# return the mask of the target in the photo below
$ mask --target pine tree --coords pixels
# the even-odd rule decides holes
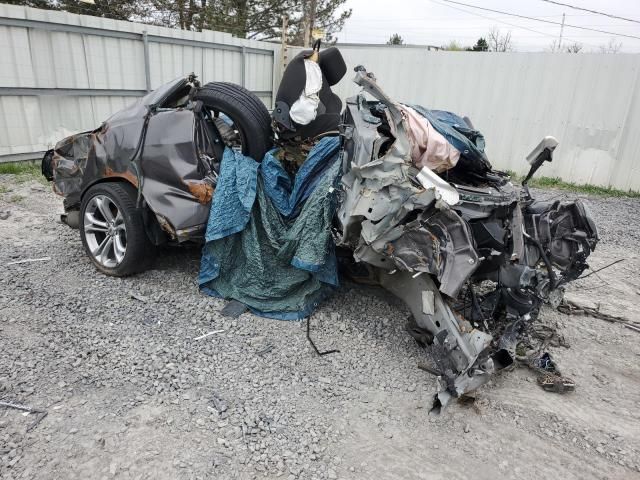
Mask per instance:
[[[405,44],[403,39],[398,33],[394,33],[389,39],[387,42],[387,45],[401,45]]]

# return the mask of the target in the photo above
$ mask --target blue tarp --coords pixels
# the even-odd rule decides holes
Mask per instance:
[[[230,149],[225,151],[208,222],[199,278],[200,287],[204,293],[239,300],[259,315],[281,319],[300,319],[308,315],[338,282],[336,260],[330,230],[336,207],[335,190],[339,178],[340,166],[337,160],[340,144],[340,137],[327,137],[318,142],[300,168],[293,182],[275,156],[276,150],[267,153],[261,163]]]

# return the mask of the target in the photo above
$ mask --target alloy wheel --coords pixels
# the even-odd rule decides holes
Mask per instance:
[[[121,212],[112,199],[105,195],[96,195],[89,200],[84,215],[84,229],[86,242],[93,257],[100,265],[109,268],[114,268],[122,262],[125,256],[127,244],[126,226]]]

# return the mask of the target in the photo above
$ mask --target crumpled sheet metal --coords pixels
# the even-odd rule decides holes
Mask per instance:
[[[478,264],[478,257],[473,245],[472,234],[468,225],[453,211],[449,209],[423,211],[416,220],[405,225],[397,239],[388,241],[386,254],[403,270],[413,273],[418,272],[429,273],[436,276],[441,283],[440,291],[450,297],[455,298],[464,283],[476,269]]]
[[[81,196],[91,185],[116,178],[124,180],[142,191],[142,195],[150,208],[155,214],[161,228],[174,240],[183,241],[203,235],[214,187],[202,180],[202,175],[198,170],[198,154],[194,139],[195,112],[188,109],[156,109],[151,107],[185,84],[185,79],[177,79],[152,92],[113,115],[94,131],[85,132],[63,139],[55,146],[52,158],[52,167],[55,173],[53,187],[55,192],[65,197],[65,209],[76,210],[80,207]]]
[[[378,159],[375,153],[377,144],[384,140],[378,131],[379,122],[370,116],[361,96],[347,101],[348,117],[354,124],[345,131],[346,149],[352,148],[351,163],[343,166],[343,183],[344,196],[338,215],[342,228],[342,237],[339,243],[349,246],[354,250],[354,258],[389,270],[396,268],[405,269],[413,273],[429,272],[437,276],[441,283],[441,292],[454,297],[477,266],[478,260],[468,226],[445,202],[436,202],[441,197],[436,188],[426,188],[411,178],[419,172],[412,164],[412,142],[409,136],[410,127],[401,106],[389,98],[378,86],[375,79],[358,71],[355,81],[387,107],[384,112],[394,140],[384,155]],[[409,234],[402,242],[409,242],[413,232],[420,228],[414,224],[408,225],[405,219],[417,210],[424,210],[434,214],[439,212],[449,230],[443,231],[444,225],[421,223],[423,248],[434,253],[433,262],[420,259],[408,248],[401,248],[399,253],[395,248],[403,235]],[[419,251],[421,246],[413,245]]]
[[[404,301],[409,307],[417,325],[433,333],[434,339],[432,354],[438,370],[443,376],[443,381],[450,383],[442,386],[438,395],[441,404],[446,405],[451,398],[451,392],[455,392],[459,395],[478,387],[487,381],[494,368],[492,359],[488,357],[484,358],[483,354],[492,342],[492,336],[477,329],[466,320],[456,315],[442,296],[430,275],[421,275],[416,277],[405,271],[389,272],[381,271],[379,280],[382,286]],[[472,368],[474,375],[467,375]]]
[[[55,181],[53,185],[54,192],[63,196],[73,195],[73,193],[80,191],[82,187],[82,175],[86,167],[87,160],[91,147],[91,132],[84,132],[66,138],[57,143],[52,156],[53,168],[55,171]]]
[[[484,384],[495,369],[492,359],[483,355],[493,338],[454,313],[445,297],[456,297],[467,280],[478,267],[479,262],[470,227],[451,207],[458,197],[447,196],[449,203],[443,198],[443,186],[418,178],[420,170],[412,164],[412,143],[408,135],[409,127],[401,108],[382,92],[373,77],[358,71],[355,81],[386,106],[384,112],[393,138],[388,138],[377,128],[381,125],[362,96],[347,101],[342,185],[343,197],[338,216],[342,234],[337,244],[351,247],[355,260],[379,267],[380,284],[407,303],[418,326],[434,334],[433,356],[445,382],[439,395],[440,402],[445,405],[453,394],[461,394]],[[392,141],[385,154],[379,157],[381,142]]]

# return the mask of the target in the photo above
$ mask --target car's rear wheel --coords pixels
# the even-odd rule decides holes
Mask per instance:
[[[211,114],[227,145],[260,162],[264,155],[273,145],[272,132],[269,113],[262,101],[253,93],[239,85],[223,82],[212,82],[204,85],[194,95],[194,100],[200,100]]]
[[[145,270],[152,260],[154,248],[147,236],[141,212],[135,207],[136,191],[131,185],[123,183],[103,183],[92,186],[82,198],[80,214],[80,234],[85,251],[98,270],[110,276],[125,276]]]

